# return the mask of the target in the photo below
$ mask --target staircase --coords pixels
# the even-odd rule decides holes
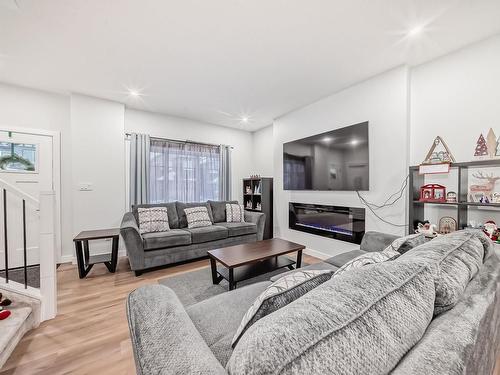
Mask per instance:
[[[8,359],[23,336],[29,331],[38,326],[40,322],[54,318],[56,314],[56,281],[55,230],[54,221],[55,207],[54,192],[42,192],[38,200],[0,179],[0,201],[2,205],[3,215],[0,215],[0,228],[3,232],[4,243],[0,245],[4,254],[0,270],[0,291],[5,298],[9,298],[13,303],[8,308],[12,313],[7,319],[0,321],[0,370]],[[21,200],[23,210],[22,211],[24,254],[24,263],[23,267],[9,268],[9,255],[13,250],[9,248],[8,240],[10,232],[7,223],[7,198]],[[38,250],[40,254],[39,272],[29,274],[30,269],[27,263],[26,232],[26,223],[38,219]],[[26,204],[34,208],[34,217],[27,218]]]

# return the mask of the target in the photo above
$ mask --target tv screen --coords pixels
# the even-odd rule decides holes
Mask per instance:
[[[283,144],[283,178],[285,190],[315,190],[328,191],[341,190],[346,191],[369,190],[369,142],[368,121],[359,124],[353,125]]]

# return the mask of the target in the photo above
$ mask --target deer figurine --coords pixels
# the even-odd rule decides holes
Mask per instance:
[[[491,197],[497,180],[500,180],[500,177],[493,177],[493,174],[489,175],[485,175],[482,171],[477,173],[473,173],[473,177],[479,180],[487,180],[487,182],[483,184],[476,184],[470,186],[470,200],[474,200],[474,197],[482,193],[483,196]]]

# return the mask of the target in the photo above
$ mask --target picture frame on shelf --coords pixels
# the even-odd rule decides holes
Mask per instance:
[[[420,189],[420,202],[446,202],[446,187],[442,185],[438,184],[425,184]]]

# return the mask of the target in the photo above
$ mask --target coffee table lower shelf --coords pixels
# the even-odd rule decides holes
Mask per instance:
[[[223,278],[229,282],[229,289],[231,290],[235,288],[237,283],[281,268],[288,268],[293,271],[296,261],[286,256],[279,256],[276,257],[259,261],[246,265],[233,268],[228,268],[221,266],[217,266],[217,279],[214,279],[214,284],[218,284]],[[233,279],[231,283],[231,270],[233,273]]]

